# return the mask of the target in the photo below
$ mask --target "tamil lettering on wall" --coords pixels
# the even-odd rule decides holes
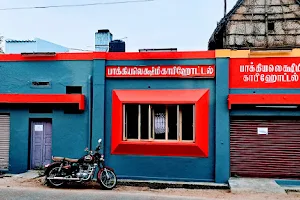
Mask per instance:
[[[230,59],[230,88],[300,88],[300,82],[299,78],[300,74],[300,58],[245,58],[241,59]]]
[[[178,78],[191,77],[210,78],[214,78],[215,76],[215,66],[213,65],[196,65],[191,66],[107,66],[106,69],[106,77],[123,78],[131,77],[142,78],[172,78],[170,77]]]

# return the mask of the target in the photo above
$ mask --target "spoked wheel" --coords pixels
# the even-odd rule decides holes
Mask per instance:
[[[61,187],[65,182],[62,180],[47,179],[48,178],[53,178],[59,176],[58,170],[59,172],[59,167],[55,167],[53,168],[48,172],[50,173],[46,176],[46,180],[47,185],[49,185],[51,187]]]
[[[116,175],[112,170],[105,168],[103,169],[101,169],[98,174],[98,181],[103,189],[107,189],[109,190],[113,189],[116,185],[117,183],[117,179]]]

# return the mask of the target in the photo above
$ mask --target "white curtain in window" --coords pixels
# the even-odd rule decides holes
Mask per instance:
[[[163,113],[156,113],[155,116],[154,120],[155,128],[155,134],[163,134],[165,133],[165,129],[166,123],[165,114]]]

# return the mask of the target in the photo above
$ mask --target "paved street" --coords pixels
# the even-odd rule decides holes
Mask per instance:
[[[178,200],[182,199],[189,200],[211,200],[209,199],[191,197],[173,196],[167,195],[169,196],[163,195],[144,192],[134,192],[128,193],[130,192],[107,191],[91,189],[81,189],[73,190],[67,189],[33,188],[11,187],[0,187],[0,199],[3,200],[53,200],[57,199],[62,200],[69,200],[73,199],[80,200]]]
[[[95,183],[74,185],[70,185],[63,189],[53,189],[44,185],[44,177],[34,178],[38,176],[32,172],[22,174],[9,176],[0,179],[0,200],[73,200],[71,199],[80,200],[157,200],[242,200],[262,200],[266,199],[275,200],[300,200],[300,193],[292,192],[284,193],[272,192],[269,190],[262,191],[255,188],[254,191],[244,190],[249,187],[242,184],[242,189],[231,194],[230,190],[218,189],[196,189],[174,188],[156,189],[145,186],[136,187],[119,185],[112,191],[107,191],[101,190],[99,184]],[[257,183],[262,187],[270,187],[268,185]]]

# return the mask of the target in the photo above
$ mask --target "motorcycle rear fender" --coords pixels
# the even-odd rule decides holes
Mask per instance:
[[[59,167],[61,164],[61,162],[54,162],[50,164],[45,166],[45,170],[44,174],[47,175],[50,171],[51,169],[55,167]]]

